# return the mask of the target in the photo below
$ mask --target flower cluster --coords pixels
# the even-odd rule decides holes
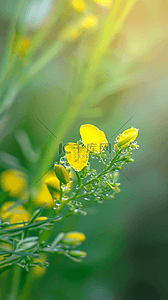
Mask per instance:
[[[138,129],[132,128],[126,130],[116,137],[113,150],[108,160],[106,152],[110,144],[106,137],[105,133],[92,124],[83,124],[79,130],[81,138],[78,142],[70,142],[65,145],[65,156],[61,158],[59,162],[54,164],[53,170],[44,175],[39,190],[34,192],[34,189],[28,191],[27,177],[24,173],[17,170],[4,170],[0,175],[0,182],[1,188],[8,199],[1,204],[0,211],[0,216],[2,223],[0,229],[1,242],[6,242],[6,247],[0,245],[0,273],[8,268],[8,263],[5,254],[12,255],[13,264],[17,264],[28,270],[33,267],[35,277],[41,276],[45,273],[46,263],[46,253],[55,253],[64,255],[77,262],[86,256],[86,252],[76,249],[81,243],[85,241],[85,234],[78,232],[59,233],[50,245],[46,241],[40,242],[43,238],[43,233],[47,230],[51,230],[56,222],[62,220],[68,216],[77,214],[86,215],[86,212],[82,210],[86,202],[92,199],[99,203],[114,197],[115,194],[119,192],[118,172],[124,164],[134,161],[131,156],[133,150],[138,148],[137,142],[135,141],[138,135]],[[92,168],[92,159],[99,160],[99,166],[98,170]],[[29,200],[24,196],[30,194]],[[67,209],[63,210],[64,206]],[[30,257],[28,254],[30,250]]]

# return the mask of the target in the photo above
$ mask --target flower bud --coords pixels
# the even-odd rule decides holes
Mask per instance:
[[[114,146],[120,147],[118,148],[123,147],[124,147],[128,146],[131,142],[135,140],[138,134],[139,129],[134,128],[130,128],[130,129],[125,130],[119,137],[117,144]]]
[[[70,252],[69,250],[69,255],[70,255],[76,258],[85,258],[87,255],[87,253],[83,251],[77,250],[71,250]]]
[[[69,174],[68,173],[65,168],[61,165],[59,165],[55,164],[54,167],[55,172],[57,177],[60,181],[61,182],[64,184],[67,184],[70,180]]]
[[[76,245],[84,241],[85,241],[86,238],[84,234],[79,232],[70,232],[66,234],[65,235],[63,239],[63,243],[67,244]]]

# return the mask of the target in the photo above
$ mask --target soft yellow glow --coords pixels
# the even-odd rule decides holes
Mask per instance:
[[[85,16],[81,22],[81,27],[84,29],[90,29],[96,27],[98,24],[98,17],[94,15],[89,15]]]
[[[32,269],[35,276],[40,277],[44,275],[46,270],[46,267],[44,266],[42,267],[38,266],[34,266],[36,267],[32,267],[34,268]],[[35,258],[33,259],[33,263],[38,263],[36,262],[45,263],[46,259],[46,255],[44,254],[40,254],[40,257],[39,258]]]
[[[72,0],[71,3],[72,7],[79,12],[83,12],[86,8],[86,3],[82,0]]]

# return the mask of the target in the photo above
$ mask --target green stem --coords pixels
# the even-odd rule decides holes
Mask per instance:
[[[21,271],[22,271],[20,267],[19,266],[15,266],[13,269],[12,285],[12,288],[11,293],[9,299],[10,300],[18,300],[19,292],[20,283]]]

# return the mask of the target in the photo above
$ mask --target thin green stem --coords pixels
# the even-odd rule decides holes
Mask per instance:
[[[11,294],[9,298],[9,300],[17,300],[19,295],[20,279],[21,275],[21,271],[22,271],[20,267],[19,266],[15,266],[13,269],[12,283],[12,287]]]

